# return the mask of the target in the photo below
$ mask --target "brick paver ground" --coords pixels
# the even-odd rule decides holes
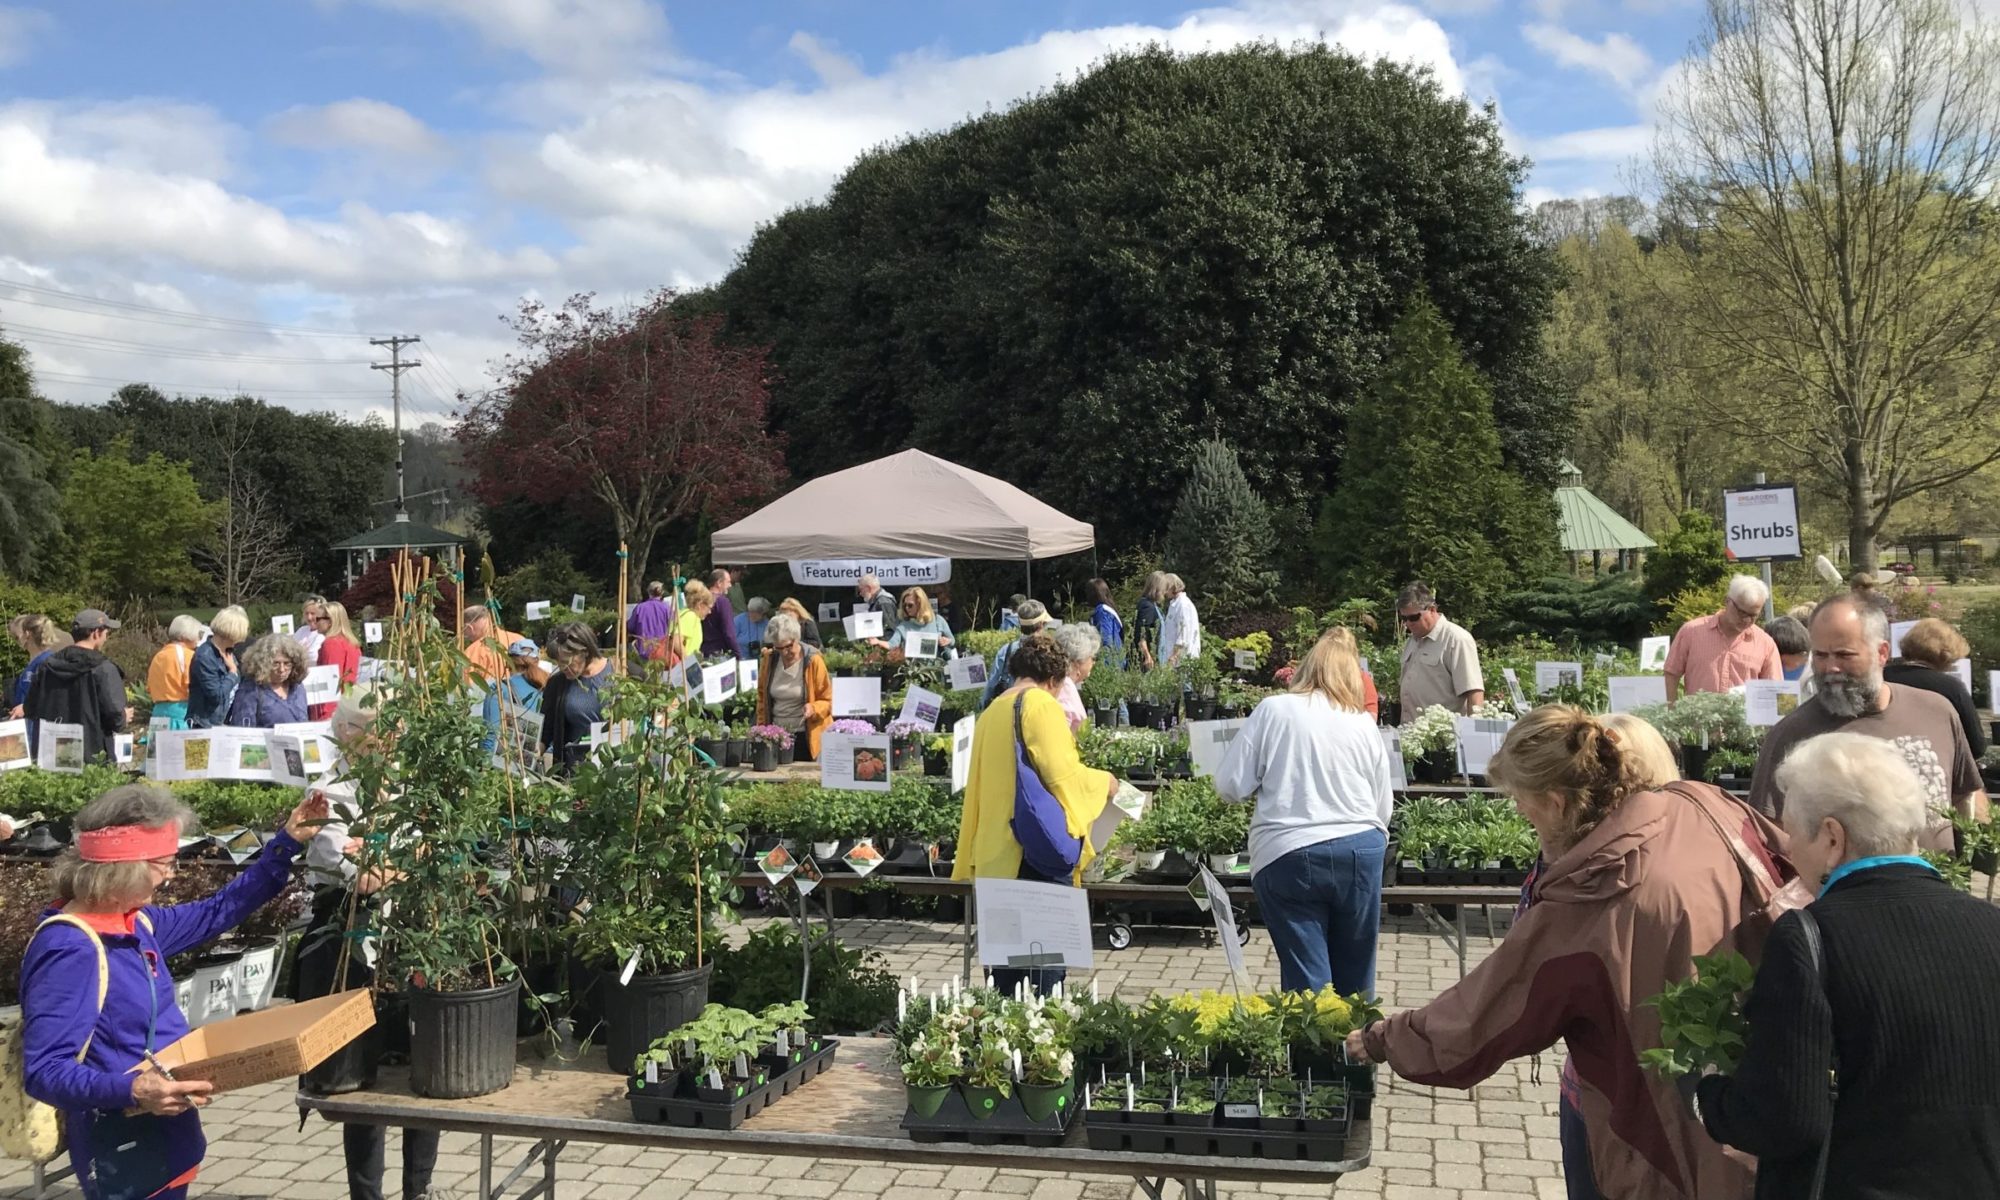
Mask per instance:
[[[1336,1194],[1385,1200],[1559,1200],[1563,1196],[1556,1118],[1558,1052],[1510,1065],[1470,1094],[1414,1086],[1385,1073],[1374,1116],[1373,1167],[1340,1181]],[[887,1200],[969,1200],[990,1195],[1039,1200],[1135,1200],[1142,1195],[1129,1177],[995,1171],[967,1168],[944,1170],[742,1155],[677,1154],[624,1147],[571,1145],[558,1164],[562,1200],[622,1200],[643,1195],[699,1200],[819,1199],[836,1196]],[[274,1085],[219,1097],[205,1112],[210,1151],[194,1195],[216,1199],[343,1200],[346,1192],[338,1129],[314,1116],[301,1133],[291,1086]],[[1098,986],[1129,996],[1227,985],[1223,953],[1190,933],[1142,929],[1131,947],[1118,953],[1099,948]],[[1457,979],[1456,955],[1414,918],[1394,918],[1384,928],[1378,986],[1390,1008],[1420,1005]],[[959,927],[902,921],[848,921],[839,930],[845,941],[878,949],[898,974],[936,982],[959,970]],[[476,1138],[446,1134],[432,1196],[468,1199],[477,1195]],[[1262,930],[1245,954],[1258,987],[1276,987],[1279,972]],[[1324,1195],[1326,1186],[1223,1184],[1230,1197]],[[17,1164],[0,1163],[0,1198],[29,1197],[29,1173]],[[1471,959],[1483,957],[1492,945],[1475,913]],[[391,1134],[389,1196],[395,1197],[400,1134]],[[50,1196],[74,1200],[77,1190],[66,1182],[51,1189]],[[511,1161],[528,1143],[502,1142]]]

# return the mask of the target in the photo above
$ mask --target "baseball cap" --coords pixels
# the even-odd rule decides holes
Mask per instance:
[[[508,648],[508,655],[513,656],[530,656],[539,654],[539,649],[535,642],[526,638],[520,638],[512,642]]]
[[[77,614],[72,624],[72,631],[93,631],[101,628],[115,630],[121,628],[121,623],[100,609],[86,608]]]

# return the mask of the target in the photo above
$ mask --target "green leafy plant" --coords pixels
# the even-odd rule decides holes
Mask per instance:
[[[702,966],[715,944],[715,917],[735,894],[731,870],[739,828],[728,823],[721,773],[697,758],[685,723],[666,720],[678,703],[673,686],[651,676],[622,679],[611,684],[604,706],[607,724],[625,729],[617,744],[600,745],[573,771],[569,786],[576,802],[570,880],[588,901],[588,912],[575,929],[578,956],[599,967],[615,967],[636,955],[642,972],[664,973]]]
[[[1641,1059],[1646,1066],[1670,1078],[1713,1068],[1725,1074],[1733,1071],[1747,1040],[1748,1026],[1741,1013],[1743,999],[1754,981],[1755,970],[1739,953],[1729,952],[1694,958],[1694,977],[1671,985],[1646,1003],[1659,1010],[1663,1046],[1642,1052]]]

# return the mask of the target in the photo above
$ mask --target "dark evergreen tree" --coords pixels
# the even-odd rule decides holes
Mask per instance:
[[[1168,527],[1165,554],[1167,569],[1181,576],[1192,594],[1220,613],[1275,601],[1278,576],[1272,568],[1275,547],[1270,511],[1245,478],[1234,449],[1225,442],[1210,439],[1195,446],[1188,474]]]
[[[1415,578],[1428,582],[1455,617],[1474,621],[1484,616],[1502,593],[1554,566],[1557,545],[1555,507],[1550,491],[1526,481],[1504,464],[1489,385],[1461,352],[1440,312],[1426,298],[1415,301],[1391,332],[1388,363],[1351,415],[1346,459],[1339,485],[1323,506],[1315,537],[1324,574],[1348,594],[1382,595]]]
[[[1731,572],[1723,534],[1708,514],[1695,510],[1685,510],[1679,514],[1676,527],[1661,536],[1656,547],[1647,552],[1644,564],[1644,595],[1662,615],[1672,608],[1676,596],[1688,589],[1706,588],[1722,581]]]

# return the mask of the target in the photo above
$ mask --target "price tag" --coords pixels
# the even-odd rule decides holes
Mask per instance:
[[[712,1090],[720,1091],[724,1089],[724,1083],[718,1068],[711,1067],[707,1074],[707,1084]]]
[[[789,1030],[779,1030],[776,1035],[776,1053],[781,1057],[787,1057],[791,1052]],[[902,996],[899,992],[899,1005],[902,1000]]]
[[[635,974],[639,964],[641,953],[639,949],[635,948],[631,955],[625,963],[619,977],[620,986],[627,986]]]
[[[1253,1103],[1249,1104],[1223,1104],[1223,1117],[1230,1119],[1255,1119],[1261,1116],[1259,1105]]]
[[[648,1060],[645,1069],[645,1080],[649,1085],[659,1083],[658,1063],[654,1060]]]
[[[738,1078],[749,1078],[751,1073],[745,1054],[739,1053],[734,1059],[735,1072]]]

